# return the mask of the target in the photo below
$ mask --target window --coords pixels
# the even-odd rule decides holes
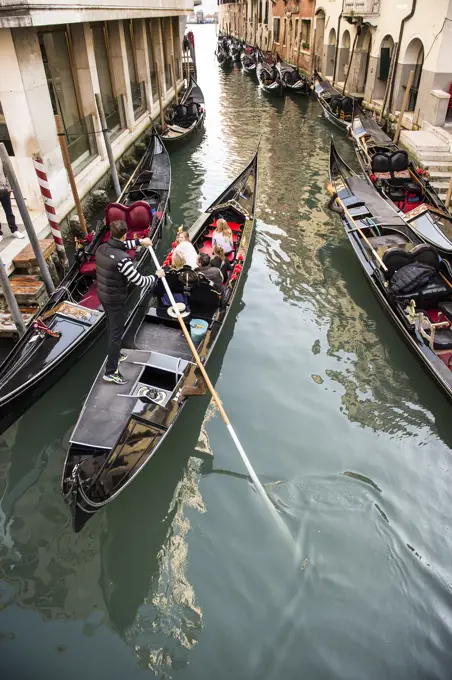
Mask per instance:
[[[294,41],[294,45],[295,49],[299,49],[299,20],[298,17],[295,21]]]
[[[158,96],[158,88],[157,77],[154,58],[154,46],[152,34],[152,23],[150,19],[148,22],[148,30],[146,30],[149,61],[150,71],[150,77],[151,85],[152,97],[154,104],[157,100]]]
[[[124,31],[129,77],[131,90],[133,111],[134,111],[135,119],[141,115],[146,109],[144,83],[138,82],[136,56],[134,28],[133,21],[129,20],[130,21],[124,21]]]
[[[172,25],[168,26],[168,21],[171,22],[171,18],[161,19],[162,35],[163,44],[164,60],[164,66],[166,86],[166,91],[169,91],[172,86],[172,82],[171,61],[170,51],[168,43],[169,37],[169,31]]]
[[[269,12],[269,0],[265,0],[265,9],[264,24],[268,26]]]
[[[273,34],[274,42],[279,43],[280,39],[280,18],[274,18],[273,21]]]
[[[78,84],[75,79],[74,68],[71,46],[70,35],[65,28],[39,32],[39,42],[48,86],[54,113],[60,115],[64,130],[70,159],[76,173],[86,166],[93,156],[97,154],[93,132],[92,116],[83,117],[81,110],[77,89]]]
[[[113,93],[108,32],[107,25],[101,22],[96,22],[92,24],[92,30],[95,59],[101,97],[110,138],[114,138],[124,126],[125,124],[120,115],[121,105],[119,98],[115,98]]]
[[[258,22],[261,23],[262,23],[262,4],[263,0],[259,0],[259,13]]]
[[[301,47],[304,49],[310,49],[311,29],[311,20],[302,19],[301,28]]]

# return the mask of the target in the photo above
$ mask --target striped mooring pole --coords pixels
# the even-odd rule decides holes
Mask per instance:
[[[61,264],[65,271],[68,269],[69,265],[59,224],[56,218],[56,212],[44,164],[40,155],[34,153],[33,159],[35,170],[37,175],[41,193],[45,206],[47,216],[53,239],[55,243],[57,254]]]

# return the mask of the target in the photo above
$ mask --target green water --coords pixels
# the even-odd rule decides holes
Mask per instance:
[[[253,80],[239,71],[222,73],[214,61],[214,26],[194,26],[198,48],[199,80],[207,101],[206,133],[173,154],[172,220],[189,225],[251,158],[260,139],[260,181],[255,245],[244,288],[208,368],[248,456],[298,545],[296,560],[251,484],[222,423],[207,399],[192,400],[163,448],[133,484],[78,535],[73,534],[58,486],[68,441],[82,403],[104,355],[102,341],[2,437],[0,445],[0,669],[2,678],[78,679],[171,678],[178,680],[329,680],[448,680],[452,677],[451,468],[452,427],[450,405],[417,362],[373,298],[336,217],[325,209],[330,134],[348,162],[354,163],[350,143],[323,120],[316,101],[272,100],[258,91]],[[214,460],[200,459],[195,451],[201,431],[214,453]],[[168,244],[174,232],[174,225],[164,235]]]

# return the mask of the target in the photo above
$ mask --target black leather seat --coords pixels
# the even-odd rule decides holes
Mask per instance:
[[[342,100],[341,105],[341,109],[343,112],[345,117],[346,116],[351,116],[353,112],[354,107],[354,103],[352,98],[346,96]]]
[[[195,102],[191,102],[187,104],[187,118],[189,122],[193,122],[198,119],[199,113],[198,106]]]
[[[383,255],[383,262],[387,268],[387,278],[390,280],[394,273],[400,269],[404,266],[413,262],[413,258],[411,253],[405,250],[397,248],[389,248]]]
[[[439,303],[438,307],[439,309],[443,314],[446,318],[448,320],[452,322],[452,301],[450,302],[443,302]]]
[[[384,153],[376,153],[372,158],[371,165],[373,173],[391,173],[391,166],[388,154]]]
[[[337,113],[341,108],[342,97],[338,96],[336,96],[332,98],[330,102],[330,106],[331,110],[335,113]]]
[[[420,244],[410,251],[413,261],[434,267],[438,272],[440,267],[440,260],[438,254],[433,246],[429,244]]]
[[[221,302],[221,294],[217,293],[211,282],[201,275],[199,282],[192,287],[190,295],[190,305],[192,316],[198,315],[202,317],[204,316],[211,317],[215,311],[219,306]]]
[[[449,329],[436,329],[433,346],[435,350],[442,351],[452,350],[452,331]]]
[[[180,104],[176,107],[174,115],[174,120],[176,124],[180,125],[187,122],[188,117],[188,113],[186,105]]]

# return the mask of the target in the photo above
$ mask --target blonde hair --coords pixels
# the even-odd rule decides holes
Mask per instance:
[[[186,263],[185,259],[180,252],[174,252],[172,256],[171,266],[175,269],[179,269],[183,268],[186,264]]]
[[[228,224],[225,219],[221,218],[219,218],[216,225],[215,231],[219,233],[222,233],[225,239],[232,242],[232,232]]]
[[[224,250],[221,246],[217,245],[215,245],[214,248],[214,255],[218,257],[223,261],[225,259],[225,255]]]

